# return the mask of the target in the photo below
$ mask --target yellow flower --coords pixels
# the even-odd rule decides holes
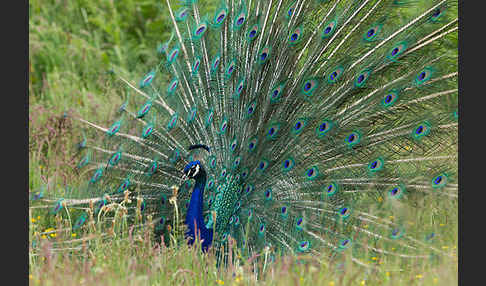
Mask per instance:
[[[433,280],[434,284],[438,283],[438,278],[434,278]]]
[[[76,237],[77,235],[78,234],[74,233],[70,235],[73,237]]]
[[[394,218],[394,216],[389,216],[389,217],[392,221]]]
[[[382,202],[383,200],[383,198],[381,196],[378,198],[378,202]]]
[[[216,280],[216,283],[220,285],[224,285],[224,281],[220,280]]]
[[[442,249],[448,249],[450,247],[448,246],[442,246]]]
[[[50,232],[56,230],[53,228],[49,228],[44,231],[45,232]]]
[[[56,237],[57,235],[57,233],[51,233],[50,236],[52,237]]]
[[[39,168],[42,169],[44,167],[41,165],[39,165]]]
[[[392,251],[393,251],[397,248],[392,247]]]
[[[42,239],[46,239],[48,237],[46,235],[42,235],[41,237]]]
[[[445,226],[445,224],[443,223],[441,223],[440,226]]]
[[[361,285],[365,285],[366,281],[365,283],[365,280],[362,280],[360,284]]]
[[[42,216],[37,216],[38,221],[41,217]]]
[[[369,226],[368,225],[364,225],[363,228],[367,229]]]
[[[33,217],[31,220],[32,223],[35,223],[36,221],[35,217],[34,219]]]
[[[387,272],[385,273],[387,277],[391,275],[389,274],[391,273]]]
[[[377,260],[377,257],[372,257],[371,259],[375,261]]]
[[[235,282],[240,282],[242,280],[241,276],[237,276],[235,280]]]
[[[420,274],[416,275],[417,280],[418,279],[421,279],[423,276]]]
[[[302,284],[304,280],[303,277],[300,277],[300,281]]]
[[[334,286],[335,284],[334,280],[333,282],[332,280],[330,283],[329,281],[329,286]]]

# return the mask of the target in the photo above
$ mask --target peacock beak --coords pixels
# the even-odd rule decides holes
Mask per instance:
[[[183,173],[183,175],[181,179],[183,182],[187,180],[189,177],[187,173]]]

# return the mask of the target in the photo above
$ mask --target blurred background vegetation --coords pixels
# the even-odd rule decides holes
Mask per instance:
[[[74,112],[89,120],[105,126],[112,117],[112,110],[118,106],[124,98],[124,89],[119,86],[110,86],[106,71],[113,67],[124,72],[130,80],[137,80],[159,61],[156,51],[156,46],[170,36],[170,22],[164,1],[106,0],[30,0],[29,5],[29,133],[30,189],[37,188],[49,178],[50,186],[75,184],[77,177],[73,172],[74,160],[71,147],[80,140],[81,131],[69,117],[64,117],[64,112]],[[211,4],[204,7],[211,10]]]

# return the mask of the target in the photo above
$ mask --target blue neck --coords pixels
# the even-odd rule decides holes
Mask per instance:
[[[206,251],[209,246],[211,245],[213,236],[213,230],[206,228],[204,223],[203,212],[203,200],[204,190],[206,182],[206,174],[197,177],[191,197],[190,202],[186,216],[186,220],[185,222],[188,228],[184,236],[190,240],[188,242],[191,246],[194,242],[194,238],[196,237],[196,233],[200,235],[200,239],[203,240],[202,245],[203,251]]]

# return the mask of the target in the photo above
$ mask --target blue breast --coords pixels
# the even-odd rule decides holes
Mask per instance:
[[[199,235],[200,239],[203,240],[202,245],[203,252],[204,250],[205,252],[212,243],[213,237],[213,230],[206,227],[204,223],[203,212],[203,198],[204,190],[206,182],[206,177],[204,176],[197,179],[190,201],[186,216],[186,220],[185,222],[188,228],[185,234],[185,238],[189,238],[188,242],[189,246],[193,244],[195,240],[196,234]]]

